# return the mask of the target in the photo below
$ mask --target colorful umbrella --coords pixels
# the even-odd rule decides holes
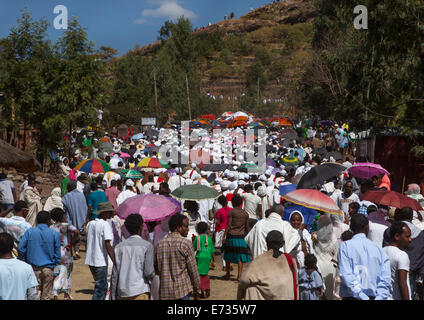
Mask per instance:
[[[139,171],[133,170],[127,170],[127,172],[125,174],[125,178],[134,179],[142,179],[143,177],[143,176]]]
[[[309,208],[329,213],[338,215],[343,214],[341,210],[334,201],[333,199],[321,192],[316,190],[306,189],[298,189],[291,192],[281,197],[290,202]]]
[[[138,163],[137,167],[154,168],[169,168],[169,165],[164,161],[157,158],[147,157],[143,159]]]
[[[75,170],[80,171],[82,171],[88,173],[105,173],[109,171],[110,171],[110,165],[105,162],[99,159],[88,159],[81,161],[75,168]]]
[[[310,231],[314,223],[314,219],[317,214],[317,211],[313,209],[307,208],[303,206],[288,206],[284,208],[284,213],[283,220],[288,221],[289,221],[290,214],[294,211],[300,211],[304,219],[304,223],[307,227],[308,231]]]
[[[374,176],[377,176],[381,174],[385,174],[389,175],[390,173],[380,165],[378,164],[371,163],[367,162],[369,163],[356,163],[351,167],[347,171],[355,177],[357,177],[365,179],[370,179]]]
[[[289,184],[280,186],[279,187],[280,196],[282,196],[297,189],[297,185],[295,184]]]
[[[281,162],[283,163],[281,164],[290,165],[296,165],[300,162],[299,161],[296,157],[290,156],[286,156],[288,157],[284,157]]]
[[[131,140],[135,140],[135,141],[137,140],[144,139],[144,135],[141,133],[134,135],[131,139]]]
[[[266,160],[266,164],[267,166],[271,166],[275,168],[277,167],[277,165],[275,161],[273,159],[267,158]]]
[[[149,194],[145,195],[138,195],[131,197],[126,200],[117,208],[116,213],[121,219],[125,219],[131,214],[140,214],[143,218],[144,222],[160,221],[176,213],[181,211],[181,207],[169,198],[162,195]]]
[[[212,114],[208,114],[206,115],[202,115],[197,118],[201,119],[216,120],[216,116]]]
[[[388,191],[380,190],[378,191],[369,191],[361,195],[360,198],[362,200],[366,200],[378,204],[398,208],[409,207],[414,210],[417,211],[423,210],[420,204],[416,200],[406,196],[394,191]]]
[[[216,199],[221,194],[214,189],[210,187],[198,184],[193,185],[185,185],[178,188],[174,190],[171,194],[171,196],[177,199],[181,199],[195,201],[203,200],[208,199]]]

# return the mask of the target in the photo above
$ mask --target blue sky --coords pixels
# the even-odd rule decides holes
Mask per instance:
[[[87,30],[88,38],[96,44],[96,49],[103,45],[115,48],[121,55],[134,48],[137,44],[141,46],[154,42],[158,35],[158,31],[166,20],[174,20],[183,14],[191,20],[194,28],[200,27],[223,20],[224,16],[234,11],[236,18],[249,12],[250,8],[257,8],[273,1],[271,0],[95,0],[0,0],[0,38],[8,35],[11,28],[17,25],[17,19],[21,14],[21,9],[28,8],[34,20],[44,17],[49,21],[50,25],[48,36],[53,42],[62,35],[64,30],[56,30],[53,25],[53,21],[59,15],[52,12],[57,5],[63,5],[67,8],[69,18],[77,15],[79,23]]]

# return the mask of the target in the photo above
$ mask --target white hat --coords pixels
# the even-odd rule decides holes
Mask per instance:
[[[227,180],[224,180],[220,183],[221,189],[225,189],[225,190],[229,189],[231,182]]]
[[[235,182],[231,182],[229,186],[229,190],[232,191],[236,189],[238,185],[237,182],[233,181]]]
[[[257,195],[261,197],[266,196],[267,192],[266,193],[266,188],[264,186],[260,186],[257,190]]]
[[[239,180],[238,183],[238,185],[246,185],[246,182],[242,180]]]
[[[131,187],[135,185],[133,180],[129,179],[128,179],[125,184],[126,186],[130,186]]]
[[[259,179],[263,181],[267,181],[267,177],[263,174],[264,175],[260,175],[259,178]]]

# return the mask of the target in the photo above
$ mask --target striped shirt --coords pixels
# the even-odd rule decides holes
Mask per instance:
[[[160,277],[160,288],[159,292],[160,300],[174,300],[183,298],[192,292],[196,292],[200,293],[200,279],[198,271],[192,243],[177,232],[173,232],[159,242],[155,250],[155,268]]]

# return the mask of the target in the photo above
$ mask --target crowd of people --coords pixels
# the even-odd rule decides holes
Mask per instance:
[[[355,162],[354,154],[357,135],[345,124],[306,124],[299,123],[288,136],[286,127],[267,131],[263,141],[255,131],[256,141],[240,143],[232,133],[245,134],[244,128],[232,128],[229,133],[215,135],[200,128],[191,130],[198,138],[197,146],[181,144],[183,128],[176,126],[156,130],[154,135],[143,134],[137,139],[124,140],[109,136],[114,154],[95,147],[93,158],[101,158],[111,169],[103,173],[89,173],[76,170],[77,164],[84,159],[80,146],[74,144],[71,158],[60,157],[58,168],[62,183],[54,188],[47,200],[41,197],[41,188],[34,174],[29,174],[18,190],[5,173],[0,173],[0,300],[30,300],[71,299],[73,262],[82,258],[82,249],[85,245],[85,262],[95,282],[92,300],[183,300],[209,298],[211,294],[209,271],[216,268],[216,259],[222,259],[222,278],[231,281],[233,265],[237,265],[238,291],[234,299],[329,300],[423,300],[424,252],[424,211],[414,211],[409,207],[395,208],[360,200],[360,196],[368,190],[393,190],[394,186],[388,175],[375,176],[370,180],[356,178],[347,171]],[[306,221],[302,210],[292,210],[286,215],[291,205],[281,197],[280,187],[293,184],[297,178],[320,164],[337,162],[347,169],[315,187],[331,198],[342,209],[340,215],[317,211],[312,224]],[[176,201],[170,193],[184,185],[200,185],[214,188],[219,194],[218,198],[199,200],[179,200],[181,211],[160,221],[145,222],[140,214],[135,213],[122,220],[115,212],[128,198],[140,195],[158,194]],[[271,160],[264,165],[240,170],[248,161],[248,156],[259,158],[258,149],[261,143],[266,144],[266,159]],[[423,191],[418,184],[410,184],[405,194],[424,206]],[[138,165],[144,158],[164,159],[164,167],[154,169]],[[210,169],[191,155],[203,152],[202,158],[222,167],[222,171]],[[136,179],[127,177],[129,170],[139,170],[142,177]],[[171,152],[178,152],[178,161],[168,159]],[[122,157],[124,150],[129,152],[129,157]],[[184,156],[188,161],[180,164]]]

